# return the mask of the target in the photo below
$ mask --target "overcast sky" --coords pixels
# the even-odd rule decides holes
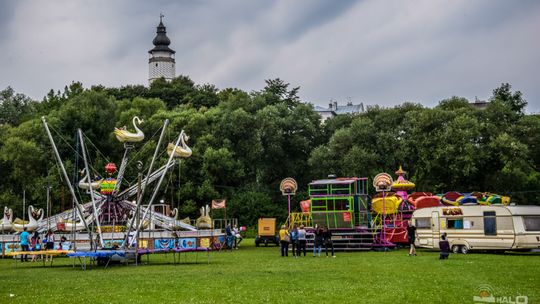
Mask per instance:
[[[348,102],[392,106],[408,100],[434,107],[441,99],[456,95],[473,100],[490,98],[493,89],[505,81],[522,92],[529,103],[528,112],[540,112],[540,1],[473,0],[419,1],[335,1],[269,1],[265,0],[223,1],[73,1],[16,1],[0,0],[0,90],[8,86],[35,99],[40,99],[51,89],[60,90],[72,81],[81,81],[86,88],[96,84],[114,87],[131,84],[148,84],[148,55],[162,11],[172,49],[176,50],[176,73],[190,76],[197,84],[210,83],[220,88],[234,87],[249,91],[263,89],[265,79],[279,78],[301,88],[300,95],[303,100],[318,105],[327,105],[330,99],[343,103]]]

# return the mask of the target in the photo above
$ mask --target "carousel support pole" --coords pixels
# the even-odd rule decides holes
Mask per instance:
[[[155,160],[157,157],[161,143],[164,137],[166,129],[169,123],[169,119],[166,119],[162,128],[162,132],[161,133],[151,162],[148,171],[144,185],[142,189],[141,188],[141,193],[137,200],[137,202],[135,214],[138,215],[140,212],[140,207],[143,195],[144,197],[146,187],[150,178]],[[135,218],[132,218],[129,223],[128,228],[127,226],[124,242],[124,249],[128,247],[128,241],[129,233],[134,225]],[[165,165],[165,169],[162,176],[164,176],[168,167]],[[140,222],[137,226],[138,227],[140,226]],[[136,231],[136,235],[139,233]],[[169,163],[166,164],[169,165]],[[159,186],[161,183],[158,186],[159,189]],[[175,148],[176,150],[176,145]]]
[[[78,128],[78,131],[81,147],[83,158],[84,163],[87,175],[86,175],[88,186],[89,184],[90,190],[91,188],[91,180],[89,167],[87,158],[85,145],[83,137],[82,130]],[[102,248],[104,244],[102,235],[101,230],[101,225],[100,225],[98,212],[95,201],[93,191],[91,190],[90,193],[92,205],[94,210],[94,214],[95,220],[97,227],[97,233],[99,237],[100,245]],[[80,220],[85,221],[84,217]]]
[[[138,171],[137,192],[137,201],[141,200],[140,199],[141,194],[142,174],[141,172],[142,168],[142,162],[138,162],[137,167],[138,167]],[[138,265],[138,251],[139,245],[138,247],[139,241],[138,243],[139,237],[139,232],[138,230],[134,236],[135,238],[135,265]],[[135,218],[137,221],[136,226],[137,224],[137,228],[140,224],[140,208],[136,208],[135,214]]]
[[[65,180],[67,184],[73,199],[76,205],[79,204],[74,190],[71,184],[68,176],[56,146],[51,134],[44,116],[42,116],[41,119],[54,151],[55,156],[60,167]],[[84,218],[84,214],[82,212],[79,208],[75,208],[85,227],[89,233],[90,240],[92,240],[92,233],[87,224]]]
[[[23,189],[23,220],[22,218],[23,222],[23,230],[25,226],[25,221],[24,223],[25,219],[25,189]]]

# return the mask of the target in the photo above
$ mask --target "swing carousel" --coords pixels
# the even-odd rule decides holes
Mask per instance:
[[[13,220],[13,211],[5,206],[3,217],[0,222],[1,235],[0,242],[2,255],[16,250],[18,240],[16,234],[26,228],[28,232],[36,231],[40,233],[50,230],[55,231],[57,237],[64,236],[71,242],[73,250],[94,251],[111,249],[118,250],[143,250],[145,254],[163,250],[201,250],[208,251],[223,234],[220,230],[207,229],[203,230],[177,219],[179,211],[175,208],[172,212],[157,212],[154,203],[167,173],[184,159],[191,156],[192,151],[187,144],[189,138],[183,129],[174,142],[169,142],[164,150],[162,146],[169,121],[165,119],[155,150],[148,167],[143,169],[142,162],[137,162],[137,182],[126,187],[122,187],[128,167],[136,145],[144,140],[145,135],[139,127],[144,121],[135,116],[132,121],[135,132],[130,131],[125,127],[114,129],[114,136],[123,145],[124,151],[119,169],[114,162],[108,162],[104,167],[105,177],[100,177],[100,171],[92,167],[86,142],[90,142],[91,146],[95,147],[79,128],[77,132],[77,148],[75,152],[77,160],[81,157],[84,165],[80,172],[82,177],[76,184],[77,188],[71,183],[51,132],[45,117],[41,118],[64,181],[70,192],[73,203],[73,208],[45,218],[43,209],[36,210],[33,206],[28,206],[28,222]],[[157,163],[165,163],[156,169]],[[161,156],[167,155],[166,162]]]

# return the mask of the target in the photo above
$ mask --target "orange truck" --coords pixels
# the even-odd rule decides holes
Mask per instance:
[[[266,246],[268,246],[268,243],[274,243],[275,245],[279,245],[279,238],[276,233],[276,218],[260,218],[258,221],[258,234],[255,240],[255,245],[258,246],[262,243]]]

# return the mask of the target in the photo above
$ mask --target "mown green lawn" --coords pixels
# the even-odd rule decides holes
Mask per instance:
[[[478,296],[482,286],[489,285],[494,296],[505,297],[528,296],[529,303],[540,303],[540,254],[485,254],[451,255],[449,260],[439,261],[437,252],[419,251],[417,257],[408,257],[406,250],[378,252],[337,253],[337,258],[315,258],[310,254],[304,258],[281,258],[277,247],[254,247],[253,240],[244,240],[239,250],[211,253],[211,264],[206,264],[206,255],[199,252],[197,265],[194,253],[188,254],[181,265],[172,265],[173,255],[151,255],[147,265],[133,266],[114,265],[106,269],[97,266],[84,272],[77,264],[74,269],[70,258],[56,258],[53,267],[43,267],[41,263],[18,263],[15,269],[12,259],[0,259],[0,303],[220,303],[439,303],[473,303],[473,296]]]

